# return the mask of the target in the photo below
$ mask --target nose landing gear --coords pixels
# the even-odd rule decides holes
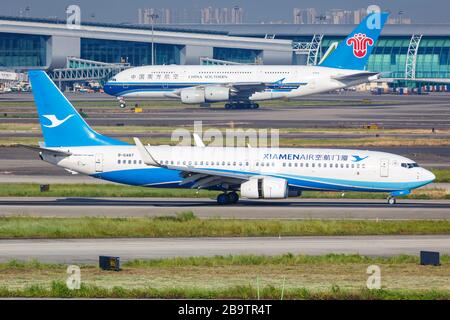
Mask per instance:
[[[389,196],[387,200],[389,205],[395,205],[396,203],[396,198],[392,196]]]
[[[118,99],[119,103],[119,107],[123,109],[126,108],[126,103],[123,97],[119,97]]]

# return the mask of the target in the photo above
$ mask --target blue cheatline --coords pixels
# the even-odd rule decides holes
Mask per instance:
[[[378,182],[368,182],[314,177],[278,174],[264,174],[264,175],[287,179],[289,187],[292,187],[303,190],[319,190],[342,191],[340,190],[367,192],[389,192],[415,189],[430,182],[404,183]],[[175,188],[180,187],[179,183],[181,180],[179,171],[160,168],[142,168],[140,169],[128,169],[97,173],[91,176],[105,180],[138,186],[161,187]],[[260,173],[241,171],[214,169],[210,169],[211,171],[236,173],[253,175],[257,175]],[[191,185],[183,185],[185,189]]]
[[[37,109],[46,147],[63,147],[86,146],[127,145],[127,143],[104,136],[94,131],[84,120],[44,71],[30,71],[29,76]]]
[[[357,70],[365,70],[369,58],[374,48],[389,15],[388,13],[372,13],[366,17],[348,37],[338,45],[337,49],[330,54],[320,66],[333,68]]]

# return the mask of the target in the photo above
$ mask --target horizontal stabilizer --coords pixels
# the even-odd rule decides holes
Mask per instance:
[[[374,77],[379,75],[379,73],[373,72],[360,72],[362,73],[358,73],[349,75],[339,76],[333,77],[333,79],[344,82],[352,82],[357,81],[366,80],[371,77]]]
[[[72,153],[63,151],[50,149],[41,147],[24,145],[20,145],[18,146],[23,147],[34,151],[48,154],[56,156],[60,156],[65,157],[72,155]]]

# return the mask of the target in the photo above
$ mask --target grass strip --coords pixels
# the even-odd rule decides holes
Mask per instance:
[[[54,281],[49,289],[38,285],[33,285],[21,290],[12,290],[4,287],[0,287],[0,297],[52,298],[153,298],[176,299],[258,299],[258,290],[255,286],[247,285],[231,287],[223,289],[187,288],[178,288],[156,289],[150,287],[142,289],[127,289],[122,287],[104,288],[91,285],[81,284],[80,290],[69,290],[64,282],[60,281]],[[370,290],[363,288],[356,290],[346,290],[342,289],[338,286],[332,286],[329,290],[313,291],[306,288],[288,289],[284,291],[283,298],[286,300],[302,299],[313,300],[326,300],[330,299],[349,300],[450,300],[450,291],[444,291],[431,290],[423,291],[401,290]],[[283,289],[270,286],[265,286],[259,289],[259,297],[262,299],[281,299]]]
[[[46,264],[35,260],[26,262],[15,260],[0,264],[0,297],[13,297],[114,298],[222,298],[253,299],[257,297],[256,277],[258,278],[261,299],[280,299],[282,290],[286,299],[449,299],[448,272],[450,265],[450,256],[441,256],[441,267],[420,266],[418,257],[403,255],[388,257],[369,257],[357,255],[333,254],[321,256],[312,256],[286,254],[277,256],[261,256],[253,255],[177,258],[149,260],[136,260],[122,263],[122,272],[109,272],[100,270],[96,265],[80,265],[82,285],[80,290],[68,290],[65,284],[67,264]],[[382,278],[382,290],[369,291],[364,287],[367,277],[366,268],[374,263],[381,268]]]
[[[15,238],[110,238],[169,237],[244,237],[267,236],[320,236],[369,235],[434,235],[450,233],[450,220],[416,221],[378,221],[356,220],[249,220],[227,219],[199,219],[190,211],[174,216],[127,218],[86,217],[82,218],[55,218],[33,217],[0,217],[0,239]]]

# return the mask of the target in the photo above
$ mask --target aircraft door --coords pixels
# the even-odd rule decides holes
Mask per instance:
[[[380,177],[389,177],[389,160],[387,159],[381,159],[380,162]]]
[[[95,157],[95,172],[103,172],[103,154],[96,154]]]

